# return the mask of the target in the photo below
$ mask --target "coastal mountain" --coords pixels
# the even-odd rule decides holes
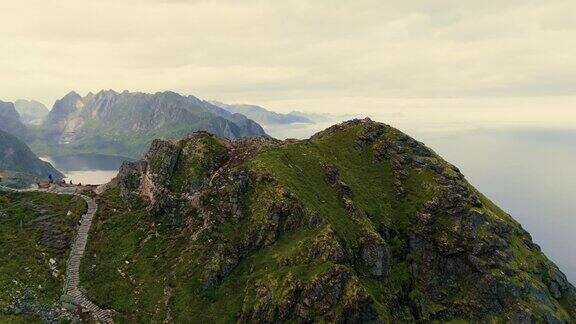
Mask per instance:
[[[44,179],[47,179],[50,174],[52,174],[54,178],[60,178],[64,176],[49,163],[39,159],[30,149],[26,144],[14,136],[0,130],[0,171],[9,171],[21,173]]]
[[[21,121],[26,124],[40,125],[49,112],[48,108],[43,104],[37,101],[33,100],[24,100],[20,99],[15,101],[14,104],[16,111],[19,113]]]
[[[20,121],[20,116],[16,110],[13,103],[9,102],[0,101],[0,130],[4,131],[17,137],[22,140],[26,139],[28,134],[26,126]]]
[[[185,322],[192,318],[199,322],[244,322],[264,323],[287,322],[380,323],[427,322],[570,323],[576,322],[576,290],[520,225],[468,183],[458,168],[445,161],[424,145],[390,126],[366,119],[349,121],[331,127],[305,140],[280,141],[269,138],[231,140],[201,132],[176,140],[154,140],[142,161],[124,163],[118,176],[97,199],[99,207],[82,264],[82,284],[89,299],[109,309],[118,322]]]
[[[300,114],[283,114],[270,111],[262,107],[256,105],[238,104],[226,104],[216,101],[212,101],[211,103],[232,113],[239,113],[263,125],[291,124],[296,123],[314,123],[314,121]]]
[[[110,90],[87,95],[83,97],[73,91],[56,102],[42,125],[42,133],[33,147],[38,151],[56,154],[75,153],[96,153],[121,155],[131,157],[139,157],[154,138],[174,138],[193,131],[204,130],[229,138],[266,135],[260,125],[242,115],[230,113],[192,96],[183,96],[173,92],[160,92],[153,94],[124,92],[120,93]]]

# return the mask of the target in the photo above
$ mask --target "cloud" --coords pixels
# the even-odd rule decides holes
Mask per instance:
[[[576,47],[572,44],[576,36],[576,2],[566,0],[532,1],[513,0],[504,2],[492,0],[479,2],[444,0],[375,1],[371,0],[345,1],[341,0],[233,1],[135,1],[24,0],[3,5],[0,21],[0,97],[4,99],[35,98],[48,104],[72,89],[83,92],[112,88],[119,90],[156,91],[168,89],[212,99],[270,104],[281,110],[289,110],[285,103],[298,102],[300,109],[333,110],[343,109],[331,104],[345,98],[357,98],[363,102],[382,103],[389,98],[406,98],[411,103],[420,98],[472,98],[560,96],[567,100],[576,95]],[[372,104],[359,109],[380,109]]]

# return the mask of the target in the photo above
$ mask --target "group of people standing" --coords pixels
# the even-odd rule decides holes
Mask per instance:
[[[54,178],[52,174],[49,174],[48,179],[49,179],[49,183],[54,183]],[[62,179],[60,183],[61,185],[65,185],[67,184],[65,180],[66,179]],[[69,185],[74,185],[72,180],[70,178],[69,183]],[[80,183],[78,183],[77,186],[82,186],[82,184]]]

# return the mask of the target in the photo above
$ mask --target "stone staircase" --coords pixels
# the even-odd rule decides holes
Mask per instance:
[[[64,288],[61,299],[62,303],[66,306],[72,305],[79,306],[93,315],[94,319],[100,323],[107,324],[113,322],[110,312],[102,309],[87,298],[79,289],[80,277],[80,269],[81,261],[85,251],[89,232],[93,218],[97,210],[97,205],[92,198],[83,195],[75,194],[86,201],[88,208],[87,212],[82,218],[67,263]]]

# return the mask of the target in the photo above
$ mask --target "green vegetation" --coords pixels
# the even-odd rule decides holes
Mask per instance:
[[[359,227],[368,226],[374,229],[381,225],[394,224],[402,229],[406,228],[416,209],[429,197],[429,193],[421,188],[421,184],[429,180],[430,176],[426,171],[414,172],[408,181],[409,204],[395,200],[389,161],[373,161],[372,152],[368,147],[361,150],[354,149],[354,141],[361,130],[360,125],[337,133],[328,138],[288,145],[278,148],[265,149],[249,162],[249,167],[257,171],[270,173],[283,185],[300,199],[308,209],[319,212],[322,217],[328,220],[349,244],[356,244],[362,232]],[[360,219],[354,220],[349,217],[348,212],[336,193],[326,182],[324,168],[326,164],[334,165],[340,172],[342,179],[352,188],[354,204],[365,212]]]
[[[170,183],[170,189],[174,191],[186,191],[190,188],[199,189],[205,176],[207,176],[207,171],[215,167],[222,157],[225,152],[225,148],[213,137],[195,137],[182,140],[178,143],[183,150],[190,146],[197,148],[189,154],[180,156],[175,167],[175,172],[172,176]]]
[[[33,318],[42,318],[42,309],[59,307],[59,298],[62,291],[65,266],[72,240],[75,234],[75,226],[86,209],[84,200],[76,197],[39,193],[0,193],[0,270],[0,307],[1,313],[0,322],[31,322]]]
[[[0,323],[11,324],[23,324],[36,323],[40,323],[42,322],[38,319],[34,317],[23,315],[6,315],[0,314]]]
[[[471,187],[457,170],[420,144],[390,127],[365,121],[354,121],[326,130],[309,140],[292,143],[245,141],[227,145],[205,133],[179,141],[180,152],[159,149],[145,161],[149,168],[140,174],[144,184],[135,187],[132,173],[98,198],[99,206],[83,264],[81,281],[91,299],[102,307],[112,309],[117,322],[197,321],[202,322],[350,321],[367,322],[459,321],[504,322],[525,318],[541,321],[548,318],[570,321],[574,319],[575,290],[531,241],[529,235],[511,218]],[[173,155],[163,158],[162,154],[178,154],[174,169],[166,174],[163,161],[172,161]],[[128,203],[122,199],[128,193],[143,197],[141,201]]]

